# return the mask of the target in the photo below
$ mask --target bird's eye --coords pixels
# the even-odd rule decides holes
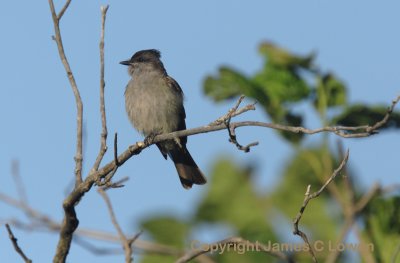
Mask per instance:
[[[138,58],[137,61],[140,62],[145,62],[145,59],[143,58]]]

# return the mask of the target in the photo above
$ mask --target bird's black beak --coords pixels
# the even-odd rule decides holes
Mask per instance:
[[[127,61],[123,61],[119,62],[120,64],[125,65],[130,65],[131,64],[130,60],[125,60]]]

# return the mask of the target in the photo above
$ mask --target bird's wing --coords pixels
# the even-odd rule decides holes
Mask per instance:
[[[167,76],[167,83],[169,87],[183,97],[184,95],[182,90],[177,81],[172,78],[173,77]],[[186,125],[185,121],[186,115],[184,107],[182,102],[182,106],[179,113],[180,115],[180,121],[178,126],[178,130],[184,130],[186,129]],[[181,141],[182,145],[186,145],[187,139],[187,137],[181,137]]]

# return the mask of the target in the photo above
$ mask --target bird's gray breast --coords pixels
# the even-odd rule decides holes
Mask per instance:
[[[176,131],[179,125],[179,120],[182,116],[183,104],[182,94],[170,87],[164,76],[157,74],[148,73],[141,76],[133,77],[128,84],[126,88],[125,95],[126,110],[129,118],[134,127],[140,132],[146,136],[153,133],[166,133]]]

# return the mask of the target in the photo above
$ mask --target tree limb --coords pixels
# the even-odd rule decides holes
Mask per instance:
[[[114,212],[112,206],[110,199],[109,199],[107,194],[103,188],[101,187],[99,188],[98,189],[98,193],[101,195],[105,202],[111,219],[112,223],[117,231],[119,237],[123,247],[123,249],[125,253],[125,263],[129,263],[133,262],[132,253],[132,249],[131,244],[133,243],[129,241],[126,236],[123,232],[117,220]],[[136,240],[138,236],[134,238]]]
[[[76,163],[75,170],[75,185],[79,184],[82,180],[82,165],[83,157],[82,150],[83,110],[83,105],[77,85],[64,50],[60,29],[59,24],[60,20],[68,7],[71,1],[72,0],[68,0],[64,6],[59,15],[57,15],[55,9],[54,5],[53,0],[49,0],[49,4],[52,16],[54,27],[55,34],[54,39],[56,42],[60,58],[67,74],[72,90],[74,94],[76,103],[77,111],[77,120],[76,153],[74,158]]]
[[[103,158],[107,150],[107,146],[106,142],[108,133],[107,128],[106,118],[105,105],[104,92],[105,88],[104,71],[104,38],[105,26],[106,14],[108,10],[109,6],[108,5],[104,6],[101,6],[101,34],[99,46],[100,54],[100,110],[101,116],[102,130],[100,138],[100,149],[97,157],[93,167],[94,171],[98,169]]]
[[[64,6],[58,16],[55,10],[53,0],[49,0],[49,4],[54,26],[55,36],[53,37],[56,42],[60,58],[63,64],[69,80],[72,89],[74,94],[77,110],[77,130],[76,141],[75,168],[75,189],[82,183],[82,169],[83,155],[82,151],[83,123],[83,105],[75,79],[65,54],[59,24],[62,17],[69,6],[71,0],[67,0]],[[68,252],[69,252],[72,239],[72,235],[78,226],[79,222],[76,216],[75,208],[74,207],[76,203],[73,204],[64,202],[63,207],[65,215],[60,233],[60,236],[53,262],[59,263],[65,262]]]

